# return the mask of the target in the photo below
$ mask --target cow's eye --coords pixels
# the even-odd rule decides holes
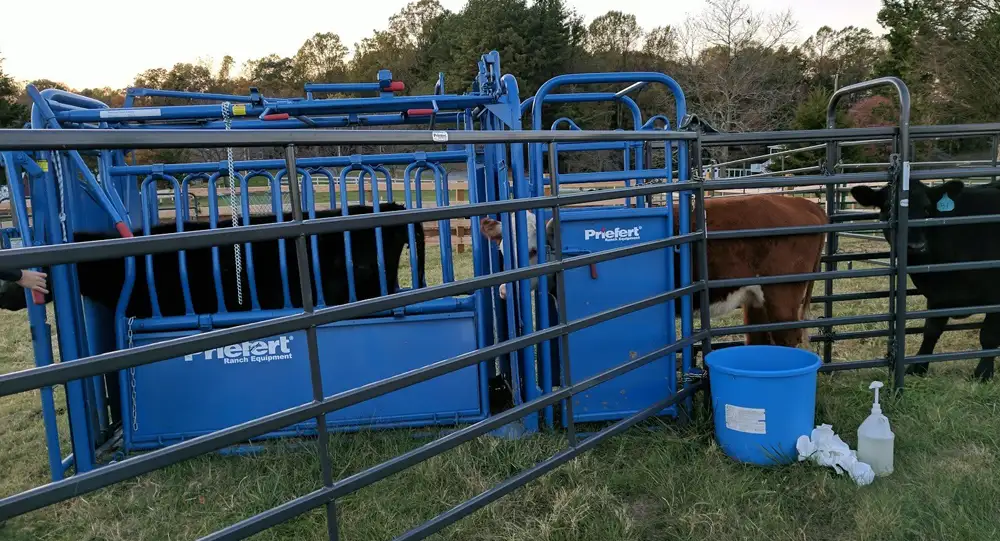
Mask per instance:
[[[529,257],[535,257],[537,254],[537,250],[535,249],[530,249],[529,252]]]

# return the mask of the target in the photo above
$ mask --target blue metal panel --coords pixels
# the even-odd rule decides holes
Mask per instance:
[[[672,250],[664,249],[599,263],[593,268],[585,267],[568,270],[565,274],[567,320],[571,321],[672,290]],[[573,384],[675,342],[674,312],[664,303],[575,332],[569,336],[569,354]],[[598,252],[670,236],[669,208],[607,208],[579,210],[568,209],[561,213],[563,252],[567,256]],[[621,419],[677,391],[676,363],[673,357],[666,357],[574,396],[574,422],[588,422]],[[675,409],[671,407],[663,413],[674,415]],[[568,424],[564,411],[563,425]]]
[[[323,368],[324,393],[330,395],[383,379],[436,362],[477,350],[476,330],[472,311],[454,314],[361,320],[319,329],[320,350],[336,348],[336,352]],[[363,425],[376,418],[379,424],[433,419],[445,423],[476,421],[486,417],[481,404],[481,394],[486,392],[485,381],[480,381],[479,366],[471,366],[336,412],[328,416],[329,423],[340,425]]]
[[[77,473],[94,468],[96,447],[103,442],[111,421],[121,420],[126,450],[159,447],[311,400],[304,332],[286,339],[290,357],[261,362],[225,362],[217,358],[174,359],[100,378],[91,378],[66,385],[74,454],[62,461],[54,420],[47,435],[54,478],[63,475],[63,462],[75,464]],[[521,106],[514,77],[501,73],[498,52],[483,55],[474,94],[445,95],[441,79],[433,96],[392,96],[382,88],[392,80],[388,70],[379,73],[380,98],[324,99],[264,98],[252,87],[249,97],[130,89],[126,107],[112,109],[95,100],[62,91],[29,89],[33,102],[32,129],[146,129],[152,125],[136,124],[140,119],[177,120],[172,129],[224,129],[221,104],[132,108],[134,98],[143,95],[249,104],[232,110],[232,129],[422,124],[429,119],[409,109],[433,108],[437,123],[456,123],[458,129],[520,130]],[[483,347],[501,338],[532,330],[529,293],[518,291],[500,308],[489,291],[481,291],[469,297],[430,302],[359,321],[346,322],[319,328],[324,391],[332,394]],[[134,152],[41,153],[38,157],[52,162],[57,156],[67,183],[60,195],[53,170],[35,172],[36,238],[45,245],[73,241],[73,231],[144,229],[159,222],[155,197],[143,198],[142,185],[151,193],[155,180],[169,180],[184,203],[195,179],[208,183],[210,224],[218,223],[217,181],[226,173],[225,162],[136,165]],[[67,361],[127,345],[127,327],[135,331],[131,346],[191,335],[204,329],[271,317],[275,312],[222,313],[131,321],[124,317],[125,304],[137,279],[134,258],[128,258],[122,299],[113,312],[81,299],[73,266],[57,266],[52,272],[63,359]],[[533,194],[522,172],[525,146],[516,144],[508,158],[517,178],[513,186],[507,185],[508,159],[504,144],[478,150],[473,146],[448,145],[446,152],[300,158],[297,163],[305,178],[301,197],[310,216],[315,204],[308,173],[324,167],[361,167],[377,182],[376,171],[385,176],[387,200],[393,200],[387,165],[404,166],[419,179],[423,169],[435,174],[436,205],[448,205],[446,163],[466,164],[469,177],[482,180],[469,188],[472,200],[486,201]],[[330,426],[344,431],[370,426],[420,426],[474,422],[489,414],[488,364],[484,363],[328,416]],[[536,373],[534,347],[513,353],[515,367],[506,366],[519,392],[517,402],[551,391],[552,371],[546,367]],[[235,163],[242,184],[254,174],[263,175],[275,186],[285,160],[250,160]],[[475,274],[482,275],[496,267],[496,248],[474,235]],[[423,192],[406,184],[408,206],[422,207]],[[246,250],[252,305],[256,308],[253,254]],[[450,250],[441,254],[445,282],[454,280]],[[44,329],[44,309],[31,307],[42,323],[31,325],[38,345]],[[515,223],[523,236],[525,212],[504,220],[511,236]],[[54,419],[50,389],[43,389],[43,414]],[[309,433],[313,428],[310,421],[282,433]],[[50,364],[52,354],[35,350],[38,365]],[[507,266],[525,266],[526,253],[519,253]],[[257,119],[271,113],[288,113],[286,120]],[[98,157],[98,170],[90,169],[82,157]],[[448,246],[448,221],[442,221],[442,244]],[[249,200],[242,199],[243,216],[249,215]],[[137,401],[133,403],[129,389],[135,380]],[[537,420],[527,419],[526,429],[537,429]],[[333,187],[335,172],[322,170]],[[67,217],[64,240],[60,215]],[[524,307],[525,323],[515,308]],[[291,285],[283,275],[283,292]],[[274,209],[281,200],[272,193]],[[545,415],[551,425],[551,408]]]
[[[632,354],[640,355],[675,341],[675,304],[681,303],[681,326],[684,337],[691,334],[691,298],[688,296],[596,327],[570,338],[570,361],[575,368],[581,363],[574,352],[581,351],[585,367],[572,370],[575,379],[586,377],[626,362]],[[567,272],[568,318],[573,319],[674,289],[675,282],[673,250],[666,250],[600,264],[605,270],[592,279],[588,268]],[[554,77],[541,86],[535,96],[520,104],[521,115],[530,111],[532,129],[542,129],[542,108],[544,104],[606,101],[623,104],[632,111],[633,129],[654,129],[655,121],[643,124],[639,108],[627,94],[655,82],[665,85],[674,96],[677,122],[686,114],[685,96],[677,83],[667,75],[653,72],[567,74]],[[574,418],[580,422],[619,419],[676,390],[676,375],[672,368],[668,374],[653,368],[675,360],[661,361],[601,386],[582,397],[575,397]],[[621,170],[580,173],[555,173],[559,185],[599,182],[622,182],[626,186],[644,184],[646,180],[673,179],[673,164],[668,151],[664,169],[649,169],[641,142],[561,144],[555,146],[557,155],[571,151],[618,150],[622,151],[623,165]],[[617,209],[598,211],[572,209],[564,211],[563,221],[596,220],[585,228],[595,231],[617,227],[628,230],[640,222],[660,216],[659,233],[646,227],[642,240],[666,236],[673,230],[672,197],[668,193],[666,207],[647,213],[645,198],[625,198],[625,204]],[[529,143],[529,192],[540,197],[551,180],[542,173],[548,168],[542,159],[549,149],[547,144]],[[564,256],[601,250],[594,243],[612,242],[602,249],[641,241],[631,238],[582,237],[575,245],[570,234],[564,233]],[[588,93],[554,94],[555,89],[566,84],[635,83],[616,93]],[[556,356],[543,346],[539,347],[543,385],[558,381]],[[680,286],[690,284],[690,248],[684,245],[680,250]],[[537,301],[539,328],[555,324],[556,318],[547,313],[552,303]],[[690,194],[681,198],[681,234],[688,231]],[[682,359],[683,372],[690,371],[692,349],[684,348]],[[567,124],[570,129],[579,129],[572,119],[562,118],[552,124],[551,130]],[[537,299],[549,298],[548,284],[543,280],[538,283]],[[687,145],[679,145],[680,169],[687,159]],[[658,114],[653,119],[669,129],[670,119]],[[606,343],[597,337],[602,331],[613,337],[614,343]],[[545,242],[545,229],[538,227],[538,246]],[[669,379],[669,388],[656,387],[662,376]],[[537,261],[542,264],[548,256],[540,250]],[[589,295],[596,296],[584,304],[573,305]],[[600,356],[615,357],[613,361],[592,360]],[[652,267],[647,259],[663,254]],[[686,180],[686,170],[680,170],[678,179]],[[546,411],[546,422],[551,425],[551,418]],[[642,269],[642,276],[636,276],[636,269]],[[540,224],[542,212],[536,211]]]
[[[255,342],[163,361],[136,368],[136,430],[126,445],[131,449],[153,448],[241,423],[312,400],[305,330]],[[329,396],[477,349],[475,320],[471,311],[452,314],[428,315],[341,322],[317,328],[324,393]],[[478,421],[486,417],[482,397],[487,391],[478,366],[473,366],[328,414],[328,426],[350,431],[368,427],[392,427]],[[135,333],[135,347],[197,333],[176,332],[172,333]],[[274,433],[268,437],[314,433],[314,420]],[[131,411],[125,411],[127,423],[132,424]]]
[[[44,195],[35,200],[42,203],[30,218],[27,210],[25,193],[21,182],[14,180],[9,182],[11,199],[10,206],[17,225],[17,238],[22,246],[29,247],[44,244],[45,200]],[[63,478],[65,471],[63,464],[54,398],[53,387],[43,387],[39,389],[43,422],[51,477],[52,481],[57,481]],[[33,304],[30,293],[24,291],[36,366],[50,366],[54,360],[52,334],[44,306]],[[35,193],[41,182],[43,171],[27,153],[8,153],[2,153],[2,159],[8,179],[20,179],[22,171],[29,176],[31,193]]]

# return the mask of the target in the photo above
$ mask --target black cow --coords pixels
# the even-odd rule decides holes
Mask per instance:
[[[125,282],[125,258],[77,263],[77,270],[81,295],[112,309],[116,306]],[[346,304],[349,300],[346,258],[343,233],[330,233],[315,236],[326,305]],[[281,284],[279,240],[251,242],[255,283],[260,308],[264,310],[285,308]],[[356,297],[357,301],[381,296],[375,229],[350,231]],[[185,251],[187,275],[194,312],[199,315],[219,312],[213,269],[212,247]],[[153,254],[152,261],[155,289],[161,316],[185,315],[185,309],[178,252]],[[236,271],[233,245],[218,246],[221,279],[226,311],[235,312],[251,310],[251,291],[247,272],[250,256],[241,243],[243,305],[239,304],[235,279]],[[408,228],[406,224],[382,227],[383,249],[388,294],[394,293],[398,286],[398,270],[403,247],[409,243]],[[135,279],[126,315],[144,319],[153,315],[148,287],[146,256],[135,256]],[[294,308],[302,307],[298,276],[298,267],[294,239],[285,239],[285,258],[291,303]],[[0,309],[17,310],[25,308],[25,297],[22,289],[14,284],[5,284],[0,294]],[[424,283],[425,244],[422,224],[414,225],[419,282]],[[89,241],[116,238],[114,233],[75,232],[75,241]],[[162,223],[149,229],[152,235],[176,232],[176,223]],[[184,231],[206,230],[211,228],[207,222],[185,222]],[[351,215],[373,213],[371,205],[353,205],[348,208]],[[250,224],[275,223],[275,215],[251,217]],[[343,215],[340,209],[316,211],[317,219]],[[401,204],[380,203],[380,213],[405,209]],[[315,284],[311,241],[307,238],[309,272]],[[231,227],[231,222],[219,223],[218,228]],[[284,214],[284,221],[292,221],[289,212]]]
[[[908,228],[907,261],[909,265],[924,265],[1000,259],[1000,224],[996,223]],[[910,274],[918,293],[926,297],[928,309],[948,309],[1000,304],[1000,268]],[[914,220],[929,218],[985,215],[1000,213],[1000,190],[995,186],[966,186],[959,180],[931,187],[915,180],[911,183],[907,219]],[[882,221],[888,219],[892,201],[890,187],[876,189],[866,186],[857,186],[851,189],[852,196],[861,206],[879,208]],[[919,355],[931,354],[948,321],[948,317],[934,317],[926,320]],[[980,343],[985,350],[1000,347],[1000,312],[986,315],[980,334]],[[990,380],[994,373],[994,356],[983,357],[974,372],[974,377],[984,381]],[[928,370],[928,362],[908,366],[906,373],[924,375]],[[888,241],[890,232],[883,231]]]

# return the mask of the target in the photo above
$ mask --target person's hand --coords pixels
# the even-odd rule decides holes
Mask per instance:
[[[22,278],[16,282],[20,286],[31,290],[40,292],[47,295],[49,292],[46,288],[46,280],[47,274],[41,272],[29,270],[22,270]]]

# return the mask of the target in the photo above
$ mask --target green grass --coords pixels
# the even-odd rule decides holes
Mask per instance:
[[[777,470],[740,465],[727,458],[714,443],[703,416],[683,429],[667,421],[652,421],[663,430],[631,430],[450,527],[434,539],[527,541],[684,540],[978,540],[999,538],[995,507],[1000,498],[1000,468],[995,454],[1000,442],[1000,383],[982,384],[967,380],[976,360],[933,365],[929,378],[909,377],[903,397],[884,396],[883,407],[897,436],[895,474],[862,488],[830,469],[802,463]],[[266,453],[244,457],[204,456],[9,521],[0,528],[1,540],[170,540],[195,538],[320,487],[315,440],[287,440],[270,444]],[[337,501],[342,540],[389,540],[566,447],[565,438],[557,432],[514,442],[484,436]],[[47,471],[38,392],[0,398],[0,495],[5,496],[46,483]],[[855,429],[868,413],[871,400],[868,382],[887,378],[885,369],[820,376],[816,423],[829,423],[852,446],[856,445]],[[333,435],[330,439],[335,478],[343,478],[427,442],[404,431]],[[23,313],[0,312],[0,373],[31,367],[31,343]],[[324,539],[324,513],[318,509],[253,539]],[[835,360],[871,359],[884,355],[885,338],[836,344]],[[952,332],[944,335],[937,352],[979,348],[976,332]],[[885,278],[838,281],[836,292],[885,289]],[[878,299],[838,307],[838,315],[884,311],[887,301]],[[441,280],[436,249],[428,249],[429,283]],[[455,255],[458,278],[472,274],[467,255]],[[712,322],[716,325],[739,323],[739,315]],[[915,352],[920,337],[911,336],[907,348]],[[845,248],[853,250],[866,244],[850,240]],[[922,308],[923,299],[912,299],[912,309]]]

